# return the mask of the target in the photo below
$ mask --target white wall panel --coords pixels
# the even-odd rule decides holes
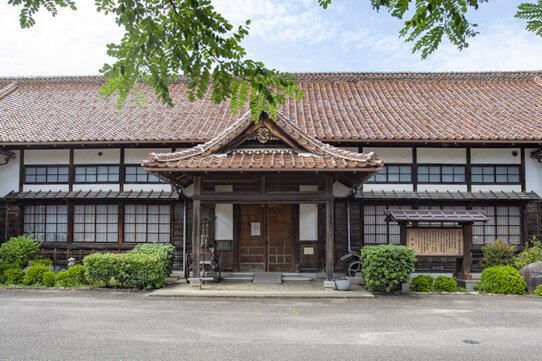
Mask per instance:
[[[124,160],[125,164],[140,164],[142,160],[146,160],[150,152],[159,153],[168,153],[173,150],[170,148],[137,148],[133,149],[128,147],[125,151],[125,158]]]
[[[120,149],[75,149],[74,152],[74,164],[120,164]],[[100,157],[99,153],[103,153]]]
[[[300,241],[311,241],[318,240],[318,209],[316,204],[300,204],[299,219],[299,237]]]
[[[215,240],[233,240],[233,204],[217,204],[215,207],[215,214],[216,218],[215,229]]]
[[[514,191],[517,192],[521,192],[521,185],[501,185],[496,184],[492,185],[472,185],[472,191],[475,192],[479,191],[486,192],[491,192],[489,191],[497,192],[501,191],[508,192]]]
[[[375,152],[380,160],[382,160],[386,163],[404,163],[408,164],[412,163],[412,148],[402,147],[363,147],[363,153]]]
[[[0,198],[12,191],[18,191],[19,189],[20,154],[20,151],[13,151],[15,154],[15,159],[11,159],[8,164],[4,165],[0,165]]]
[[[535,159],[531,158],[531,153],[539,149],[525,149],[525,173],[526,191],[532,191],[536,192],[540,196],[542,196],[542,163],[540,163]]]
[[[366,191],[413,191],[413,187],[412,184],[364,184],[363,186],[363,190]]]
[[[41,191],[47,192],[48,191],[69,191],[69,185],[65,184],[26,184],[24,185],[23,186],[23,191],[30,191],[34,192]]]
[[[466,192],[467,190],[467,185],[465,184],[418,184],[418,191],[439,192]]]
[[[115,191],[119,191],[119,184],[74,184],[73,187],[73,191],[80,191],[78,190],[87,191],[108,191],[110,190]]]
[[[35,165],[58,164],[69,164],[69,149],[41,149],[39,150],[25,150],[24,155],[24,165]]]
[[[466,164],[466,149],[462,148],[417,148],[417,158],[418,164],[422,163],[451,164]]]
[[[520,149],[510,148],[471,148],[471,164],[521,164]],[[513,157],[512,152],[516,151],[517,155]]]
[[[124,190],[127,191],[159,191],[157,192],[163,191],[170,192],[171,190],[171,185],[167,184],[124,184]]]

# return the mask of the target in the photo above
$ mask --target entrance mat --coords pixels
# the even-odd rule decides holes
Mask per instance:
[[[281,284],[282,282],[282,273],[278,272],[258,272],[254,273],[253,283],[256,284]]]

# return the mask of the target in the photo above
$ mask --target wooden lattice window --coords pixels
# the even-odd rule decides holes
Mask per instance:
[[[68,207],[65,205],[32,205],[24,207],[24,233],[31,233],[36,237],[42,235],[44,241],[51,242],[67,242],[68,216]]]
[[[170,205],[157,205],[140,204],[136,205],[126,205],[124,219],[124,242],[147,242],[152,243],[157,242],[161,242],[165,243],[170,242]]]
[[[25,166],[24,171],[24,183],[31,184],[65,184],[69,182],[69,166]]]
[[[74,205],[74,242],[118,242],[118,205]]]

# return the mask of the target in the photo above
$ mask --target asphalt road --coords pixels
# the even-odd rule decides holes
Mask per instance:
[[[92,291],[18,290],[0,290],[0,360],[285,360],[542,360],[542,298],[464,295],[456,296],[392,296],[357,300],[219,299],[151,298],[144,293]]]

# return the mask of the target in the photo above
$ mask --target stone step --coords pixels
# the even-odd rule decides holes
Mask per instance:
[[[283,275],[282,277],[282,281],[312,281],[313,279],[312,277],[294,276],[287,276]]]

